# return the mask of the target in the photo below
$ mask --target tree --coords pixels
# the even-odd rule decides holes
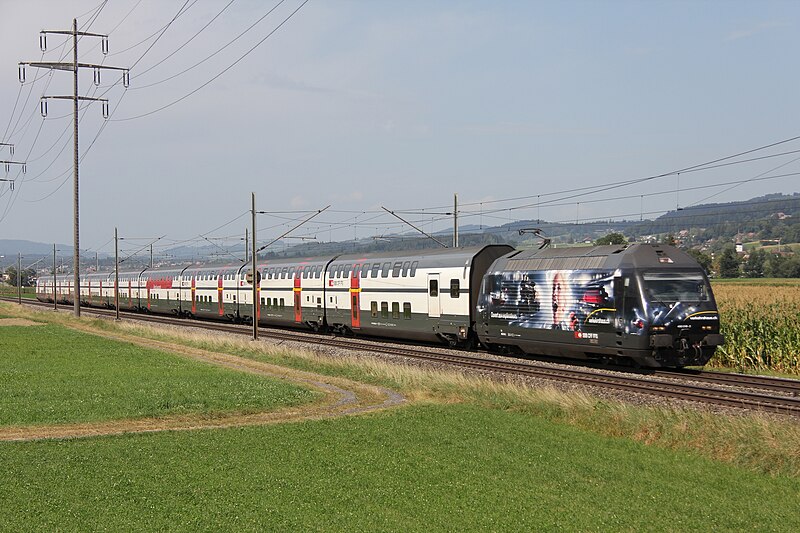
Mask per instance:
[[[687,249],[687,254],[694,258],[700,265],[705,271],[707,275],[711,273],[712,260],[711,256],[699,250],[695,249]]]
[[[773,278],[782,277],[783,266],[787,258],[779,254],[770,254],[765,264],[764,269],[764,273],[765,277]]]
[[[36,273],[34,269],[29,268],[22,270],[21,282],[22,286],[30,286],[36,277]],[[15,266],[11,266],[6,269],[5,273],[8,278],[8,284],[12,286],[16,287],[18,282],[17,269]]]
[[[776,254],[772,254],[767,261],[764,268],[765,276],[777,278],[789,278],[800,277],[800,259],[797,255],[787,256]]]
[[[783,277],[790,278],[800,278],[800,259],[797,255],[793,255],[787,259],[783,266],[782,271]]]
[[[767,253],[763,250],[754,250],[749,256],[747,261],[743,264],[743,269],[745,277],[755,278],[764,277],[764,272],[765,262],[767,258]]]
[[[628,244],[627,240],[623,234],[616,232],[612,232],[594,241],[594,244],[598,246],[603,245],[621,245]]]
[[[739,276],[739,260],[733,247],[729,246],[725,248],[720,256],[719,263],[719,274],[721,278],[734,278]]]

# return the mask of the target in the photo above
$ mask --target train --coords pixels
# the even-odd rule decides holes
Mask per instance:
[[[501,354],[544,355],[650,367],[704,366],[725,339],[720,333],[720,317],[706,273],[689,254],[671,246],[647,244],[615,245],[519,250],[507,245],[494,244],[476,247],[259,260],[254,273],[251,264],[212,266],[193,264],[180,268],[148,268],[118,273],[118,294],[115,299],[115,272],[84,275],[78,292],[81,305],[114,308],[151,313],[273,326],[301,328],[329,333],[437,343],[468,349],[479,347]],[[60,275],[54,278],[40,277],[37,283],[38,300],[73,304],[76,291],[70,276]]]

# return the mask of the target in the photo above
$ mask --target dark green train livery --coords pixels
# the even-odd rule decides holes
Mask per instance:
[[[481,344],[495,352],[557,355],[607,360],[626,359],[648,366],[704,365],[722,341],[717,310],[707,279],[701,268],[686,254],[674,248],[646,245],[520,250],[504,245],[490,245],[481,247],[259,261],[255,278],[257,306],[253,307],[253,274],[250,265],[241,265],[152,269],[119,273],[119,290],[115,299],[115,274],[89,274],[81,279],[80,297],[82,305],[114,308],[117,298],[121,309],[207,319],[252,322],[254,313],[258,324],[309,328],[313,330],[442,343],[468,348]],[[75,293],[70,276],[58,276],[56,280],[41,278],[36,288],[39,300],[72,303]]]

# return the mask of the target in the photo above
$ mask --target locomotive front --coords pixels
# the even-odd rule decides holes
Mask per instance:
[[[710,360],[717,346],[722,345],[724,340],[720,332],[720,322],[718,310],[706,275],[702,270],[654,270],[642,270],[638,275],[638,280],[641,286],[645,316],[641,318],[649,333],[649,345],[653,352],[654,359],[664,366],[703,366]]]

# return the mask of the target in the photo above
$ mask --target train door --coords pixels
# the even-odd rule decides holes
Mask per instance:
[[[298,270],[295,275],[293,288],[294,310],[294,319],[296,323],[302,323],[302,307],[301,309],[302,301],[301,274],[301,270]]]
[[[197,275],[191,275],[191,285],[190,289],[191,307],[191,312],[193,315],[197,313],[196,307],[197,299],[196,294],[197,290],[196,281]]]
[[[218,276],[217,292],[218,304],[218,312],[219,316],[224,316],[223,283],[224,273],[219,273]]]
[[[351,305],[352,329],[360,329],[360,280],[357,269],[351,278],[351,285],[350,289]]]
[[[441,313],[439,293],[439,284],[440,278],[439,274],[428,274],[428,313],[429,317],[436,318],[440,317]]]

